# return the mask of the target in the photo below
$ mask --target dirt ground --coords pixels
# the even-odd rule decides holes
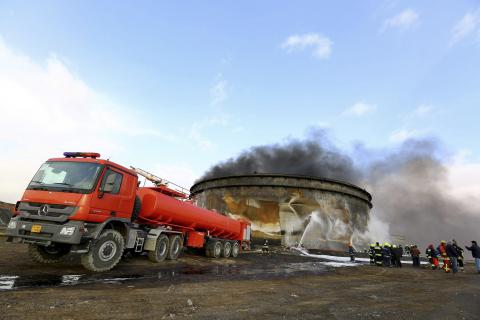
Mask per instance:
[[[389,269],[360,264],[354,267],[330,267],[316,259],[304,257],[281,251],[269,254],[245,253],[235,259],[214,260],[186,253],[178,261],[153,264],[143,256],[126,258],[111,272],[96,274],[85,271],[79,264],[77,257],[68,257],[65,262],[57,265],[38,265],[29,260],[25,245],[7,244],[0,236],[0,319],[253,319],[371,319],[378,318],[401,319],[480,319],[480,274],[476,274],[472,264],[468,264],[465,273],[451,274],[405,266],[401,269]]]

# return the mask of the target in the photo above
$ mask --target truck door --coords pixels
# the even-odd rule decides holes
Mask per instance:
[[[123,174],[109,167],[106,171],[103,177],[98,190],[98,197],[93,197],[91,203],[91,214],[98,217],[100,221],[104,220],[109,217],[124,217],[125,213],[120,212],[120,208],[122,197],[121,193],[122,183],[124,179]]]

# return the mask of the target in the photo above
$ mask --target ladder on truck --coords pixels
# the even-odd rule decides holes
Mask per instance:
[[[165,179],[159,177],[145,170],[131,166],[129,167],[138,174],[142,176],[147,180],[151,181],[155,186],[161,188],[161,187],[165,187],[172,190],[182,194],[186,197],[184,198],[189,198],[189,190],[172,182]]]

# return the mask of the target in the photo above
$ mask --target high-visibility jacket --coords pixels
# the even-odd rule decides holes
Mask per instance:
[[[444,246],[442,243],[438,248],[443,261],[442,270],[443,268],[446,273],[450,272],[450,258],[447,253],[445,244]]]
[[[376,257],[382,257],[382,247],[380,246],[375,246],[374,248],[374,252]]]
[[[449,256],[448,255],[446,250],[446,246],[444,245],[440,245],[439,248],[440,254],[443,260],[450,260]]]

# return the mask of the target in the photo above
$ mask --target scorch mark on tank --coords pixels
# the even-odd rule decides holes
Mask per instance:
[[[371,205],[371,197],[369,193],[355,185],[335,180],[312,177],[285,175],[255,174],[251,175],[233,176],[200,181],[191,188],[191,194],[197,205],[236,217],[246,218],[252,222],[253,238],[260,239],[266,238],[281,241],[281,245],[292,246],[303,244],[306,248],[313,249],[344,250],[347,244],[353,240],[357,243],[362,240],[362,234],[366,233]]]

